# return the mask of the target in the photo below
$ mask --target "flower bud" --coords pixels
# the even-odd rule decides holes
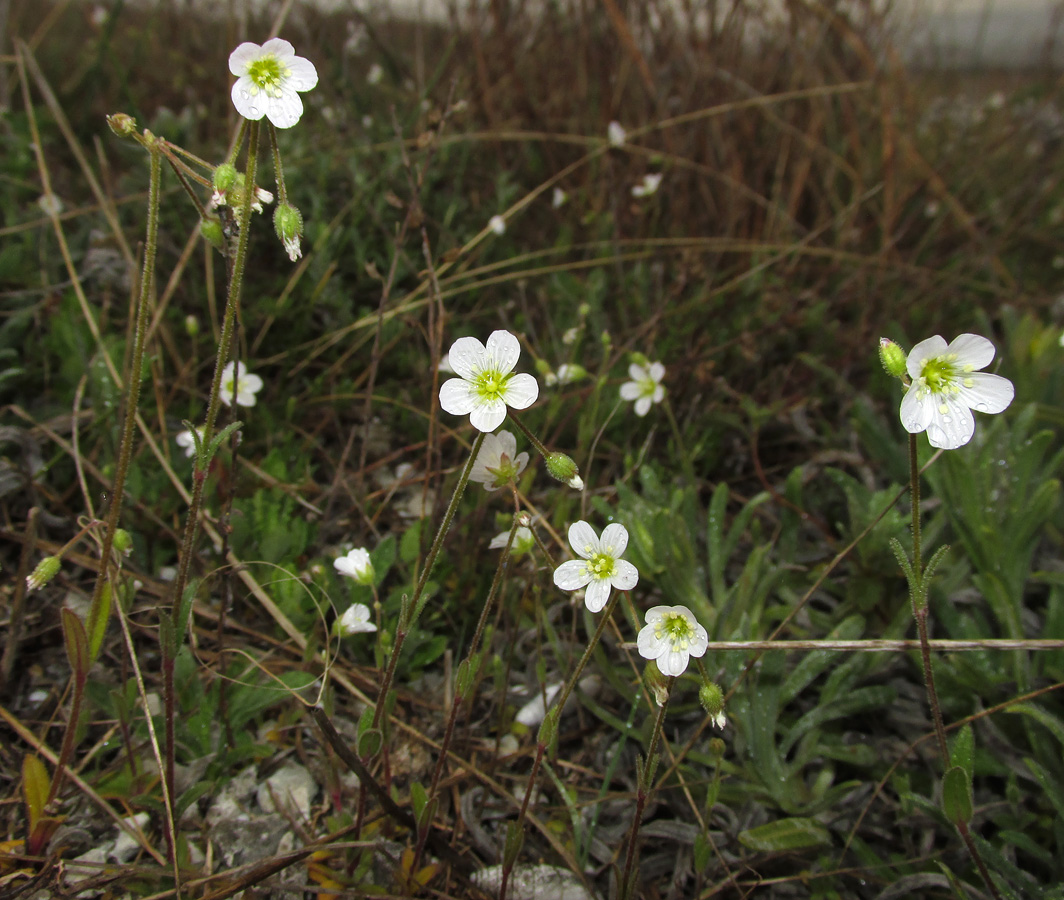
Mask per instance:
[[[59,571],[61,567],[61,559],[55,555],[43,558],[31,574],[27,576],[26,583],[27,591],[39,589],[49,583]]]
[[[184,323],[186,334],[190,337],[196,337],[200,331],[200,324],[198,318],[194,315],[190,314],[186,316]]]
[[[888,375],[898,378],[904,378],[907,372],[906,361],[906,355],[902,348],[896,343],[887,338],[880,338],[878,350],[881,364]]]
[[[223,250],[225,245],[225,240],[223,228],[220,220],[214,217],[201,219],[200,224],[200,232],[202,237],[210,244],[218,250]]]
[[[582,486],[583,482],[579,478],[579,471],[575,462],[567,455],[559,452],[549,453],[546,459],[546,464],[549,474],[557,480],[575,487],[574,480]]]
[[[275,231],[282,242],[289,257],[293,262],[302,256],[300,244],[300,238],[303,233],[303,219],[298,209],[286,202],[277,206],[274,216]]]
[[[116,136],[126,138],[131,137],[137,131],[137,124],[135,119],[127,114],[123,113],[117,113],[107,116],[107,122],[111,130]]]
[[[726,749],[726,743],[720,738],[715,737],[709,740],[707,748],[710,759],[718,763],[724,756]]]
[[[238,174],[234,165],[230,163],[222,163],[214,171],[212,182],[216,192],[225,194],[224,193],[229,190],[236,184]]]
[[[127,556],[132,552],[133,546],[132,538],[128,531],[118,527],[115,531],[112,547],[116,551]]]
[[[726,718],[723,711],[724,707],[724,701],[722,689],[716,683],[704,682],[699,691],[699,702],[716,727],[723,728],[726,723]]]
[[[671,679],[662,673],[654,660],[649,660],[644,673],[646,684],[656,703],[660,707],[665,706],[669,698],[669,684]]]

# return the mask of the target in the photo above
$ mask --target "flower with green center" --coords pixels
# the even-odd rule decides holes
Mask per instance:
[[[234,402],[240,406],[251,407],[256,404],[256,394],[263,388],[263,380],[259,376],[249,373],[245,364],[241,361],[230,361],[223,370],[219,394],[220,400],[228,406],[232,406]]]
[[[502,431],[497,434],[487,434],[469,476],[470,480],[484,485],[485,490],[493,491],[515,482],[527,465],[530,455],[526,452],[516,454],[516,437],[508,431]]]
[[[367,605],[360,603],[353,603],[335,623],[334,628],[338,636],[345,637],[360,633],[377,632],[377,626],[370,620],[371,610]]]
[[[638,581],[638,571],[633,564],[620,558],[624,552],[628,541],[628,533],[624,526],[618,523],[612,523],[605,528],[600,538],[587,521],[578,521],[570,526],[568,536],[572,549],[580,559],[563,562],[554,572],[553,579],[556,586],[563,590],[573,591],[585,587],[585,605],[592,612],[598,612],[605,606],[612,588],[627,590],[634,588]]]
[[[700,657],[705,654],[708,644],[708,635],[704,627],[699,624],[689,608],[678,606],[657,606],[649,610],[645,615],[646,624],[637,635],[637,648],[641,656],[649,660],[655,660],[659,671],[668,676],[679,676],[685,671],[691,656]]]
[[[375,572],[370,554],[365,548],[356,548],[349,551],[346,556],[334,559],[334,568],[342,575],[353,578],[357,583],[366,586],[372,586],[375,579]]]
[[[514,374],[513,370],[520,355],[520,345],[515,335],[499,329],[490,335],[486,346],[473,337],[459,338],[451,347],[448,358],[452,368],[459,377],[450,379],[442,385],[439,393],[440,405],[446,412],[456,415],[470,415],[470,423],[481,432],[493,432],[505,419],[507,405],[522,411],[538,399],[539,387],[535,378],[527,374]]]
[[[914,346],[907,357],[906,368],[912,381],[900,404],[900,417],[904,428],[911,433],[926,431],[931,446],[944,449],[955,449],[969,442],[974,434],[974,417],[971,410],[994,414],[1001,412],[1009,406],[1014,397],[1014,385],[1006,378],[978,371],[986,367],[994,359],[995,349],[990,340],[974,334],[961,334],[948,345],[938,334]]]
[[[621,398],[628,401],[635,401],[635,413],[641,417],[648,413],[652,405],[661,402],[665,394],[665,389],[660,383],[665,373],[665,368],[659,361],[645,365],[633,363],[629,366],[628,374],[632,380],[621,385],[620,392]]]
[[[239,79],[233,86],[231,96],[238,113],[248,120],[259,120],[265,115],[277,128],[289,128],[297,123],[303,112],[303,105],[297,93],[310,90],[316,86],[318,78],[314,65],[306,59],[296,56],[292,45],[283,39],[273,38],[262,45],[246,42],[238,46],[229,57],[229,71]]]

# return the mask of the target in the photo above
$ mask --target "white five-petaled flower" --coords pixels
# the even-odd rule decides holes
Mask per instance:
[[[625,143],[627,135],[625,129],[618,121],[614,120],[608,124],[607,135],[610,146],[619,147]]]
[[[481,432],[493,432],[505,419],[507,405],[522,411],[538,399],[539,386],[533,375],[512,373],[520,354],[520,343],[514,335],[504,330],[497,330],[490,335],[486,346],[473,337],[459,338],[451,347],[448,358],[452,368],[460,377],[447,380],[441,387],[439,396],[441,406],[446,412],[456,415],[470,415],[470,423]]]
[[[502,215],[494,215],[489,219],[488,228],[495,234],[500,236],[506,233],[506,222]]]
[[[470,480],[484,485],[485,490],[493,491],[515,482],[527,465],[529,457],[528,452],[516,453],[516,437],[508,431],[502,431],[497,434],[486,434],[469,476]]]
[[[581,558],[562,563],[554,572],[553,578],[556,586],[563,590],[576,590],[586,587],[584,602],[591,612],[598,612],[605,606],[611,589],[628,590],[634,588],[638,581],[638,571],[633,564],[620,558],[624,552],[628,541],[628,533],[624,526],[618,523],[607,525],[600,538],[587,521],[578,521],[570,526],[568,536],[572,549]]]
[[[229,71],[238,78],[230,95],[239,114],[248,120],[259,120],[265,115],[277,128],[289,128],[298,122],[303,112],[303,105],[297,93],[311,90],[317,84],[318,76],[314,65],[306,59],[296,56],[292,44],[280,38],[273,38],[260,45],[245,41],[233,51],[229,58]]]
[[[353,578],[357,583],[368,586],[372,586],[375,575],[370,553],[364,548],[356,548],[349,551],[346,556],[334,559],[334,567],[340,574]]]
[[[227,406],[231,406],[235,400],[237,405],[247,407],[255,406],[256,401],[255,394],[263,388],[263,381],[259,376],[249,373],[245,364],[241,361],[234,362],[230,361],[223,370],[220,389],[220,398]],[[236,389],[234,392],[234,380]]]
[[[663,177],[662,173],[652,173],[644,175],[642,183],[635,185],[631,188],[631,193],[633,197],[640,198],[652,195],[658,190]]]
[[[655,606],[645,614],[646,624],[637,635],[637,648],[641,656],[649,660],[655,660],[659,670],[666,676],[679,676],[685,671],[691,656],[700,657],[705,654],[708,644],[708,635],[704,627],[699,624],[689,609],[679,606]]]
[[[341,636],[349,636],[357,633],[377,631],[377,626],[370,620],[371,612],[367,605],[360,603],[355,603],[345,611],[338,621],[337,630]]]
[[[1008,407],[1014,398],[1014,386],[1007,378],[978,371],[986,367],[994,358],[995,348],[989,340],[977,335],[965,333],[958,336],[948,346],[941,336],[936,335],[917,344],[907,356],[906,367],[912,382],[900,404],[900,416],[903,426],[910,434],[926,431],[931,446],[944,449],[956,449],[969,442],[974,433],[974,417],[971,410],[997,414]]]
[[[175,437],[175,441],[179,446],[183,448],[186,457],[191,458],[195,456],[196,450],[196,442],[191,431],[186,430],[181,432]],[[203,428],[197,426],[196,431],[202,441]]]
[[[665,367],[658,361],[645,366],[633,362],[628,369],[629,376],[632,380],[621,385],[620,394],[621,398],[628,401],[635,401],[635,413],[639,416],[645,416],[650,409],[652,404],[659,403],[664,398],[665,390],[661,383],[665,373]]]

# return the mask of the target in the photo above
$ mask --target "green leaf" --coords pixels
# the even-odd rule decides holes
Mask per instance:
[[[23,793],[26,803],[29,821],[29,832],[33,832],[37,822],[42,816],[47,800],[50,789],[50,778],[42,761],[36,755],[27,755],[24,759],[22,768],[23,784]]]
[[[972,790],[967,771],[961,765],[955,765],[947,770],[943,779],[943,809],[947,817],[954,823],[967,823],[971,821],[973,810]]]
[[[831,842],[831,836],[827,829],[817,821],[809,818],[795,817],[779,820],[741,832],[738,836],[740,843],[749,849],[764,852],[774,852],[789,851],[828,846]]]
[[[83,682],[87,677],[91,663],[89,653],[88,641],[84,626],[76,614],[69,609],[64,607],[61,612],[62,628],[67,655],[71,667],[77,679]]]
[[[420,783],[415,781],[410,786],[410,797],[415,817],[420,823],[421,817],[428,803],[429,798],[426,789]]]
[[[954,739],[950,754],[951,765],[963,768],[967,774],[969,780],[974,779],[974,735],[970,723],[966,723],[960,730]]]
[[[358,755],[363,759],[375,757],[379,753],[383,740],[382,732],[378,729],[371,728],[359,734],[357,744]]]
[[[1048,729],[1064,747],[1064,723],[1061,719],[1042,708],[1032,703],[1020,703],[1006,708],[1005,712],[1013,714],[1022,714],[1031,717]]]
[[[88,647],[90,663],[96,661],[106,630],[112,603],[112,589],[110,581],[104,583],[99,602],[91,607],[87,617]]]

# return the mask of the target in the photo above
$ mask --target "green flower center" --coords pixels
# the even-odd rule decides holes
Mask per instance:
[[[488,401],[504,400],[505,391],[510,378],[510,374],[503,374],[495,370],[487,370],[477,375],[474,381],[476,390],[483,400]]]
[[[597,580],[605,580],[611,578],[614,572],[615,566],[615,562],[614,557],[606,553],[599,552],[591,555],[587,561],[586,566],[589,574]]]
[[[248,65],[247,74],[255,86],[264,90],[267,94],[277,97],[281,97],[281,85],[283,81],[290,73],[290,69],[286,66],[282,65],[274,55],[270,54],[259,58]],[[252,94],[256,92],[255,88],[252,88]]]
[[[518,467],[505,453],[500,455],[500,460],[498,466],[493,467],[489,466],[485,468],[494,476],[493,487],[501,487],[515,480],[518,474]]]
[[[655,637],[659,639],[666,638],[674,649],[686,650],[693,635],[693,629],[690,622],[685,616],[678,614],[665,614],[655,624]]]
[[[648,377],[638,382],[638,383],[641,394],[648,397],[653,397],[657,387],[657,383],[652,378]]]

